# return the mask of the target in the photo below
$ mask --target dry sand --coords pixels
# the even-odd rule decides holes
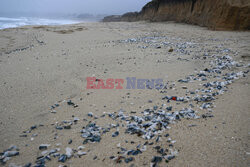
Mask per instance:
[[[228,72],[249,71],[250,51],[250,32],[232,32],[210,31],[205,28],[189,25],[170,23],[153,23],[139,22],[137,23],[90,23],[62,26],[30,26],[19,28],[0,30],[0,151],[1,152],[8,148],[11,144],[18,146],[20,155],[13,157],[3,166],[7,166],[11,163],[18,165],[24,165],[30,162],[35,165],[36,158],[40,156],[41,152],[38,148],[40,144],[50,144],[49,150],[55,148],[61,148],[60,153],[64,153],[66,146],[75,149],[83,143],[80,131],[91,120],[102,126],[117,122],[107,117],[99,118],[105,112],[116,112],[122,109],[126,111],[128,115],[139,115],[144,109],[151,108],[155,105],[160,106],[164,103],[173,106],[173,111],[178,111],[189,104],[170,102],[160,99],[164,96],[185,96],[187,90],[181,87],[185,86],[192,91],[203,86],[198,84],[205,82],[177,83],[178,80],[209,67],[210,58],[204,59],[204,53],[225,55],[229,54],[244,67],[233,68]],[[215,98],[212,118],[188,120],[184,119],[170,125],[171,129],[165,131],[162,135],[169,133],[172,140],[176,140],[173,149],[178,151],[178,155],[168,163],[162,162],[157,165],[162,166],[250,166],[250,107],[249,103],[250,91],[248,73],[246,77],[242,77],[228,86],[228,91]],[[123,148],[134,149],[139,144],[145,143],[144,139],[135,135],[124,134],[124,128],[120,126],[120,135],[112,139],[111,135],[115,129],[103,135],[100,143],[94,143],[86,144],[84,151],[88,153],[80,158],[73,157],[64,163],[58,162],[58,158],[54,158],[50,161],[46,161],[47,166],[58,166],[62,164],[73,167],[108,166],[150,166],[152,156],[158,155],[153,147],[157,145],[166,148],[170,148],[166,138],[162,137],[160,142],[148,147],[146,151],[139,155],[133,157],[136,159],[128,164],[124,162],[118,164],[108,157],[117,155],[118,150],[117,146],[119,142]],[[167,89],[165,94],[154,89],[138,90],[87,90],[86,77],[92,76],[100,79],[133,77],[149,79],[161,78],[170,85],[175,83],[174,89]],[[72,125],[71,130],[55,130],[55,124],[67,120],[72,120],[74,116],[80,118],[77,124]],[[148,44],[141,42],[118,42],[124,40],[144,37],[163,37],[165,38],[148,39],[152,42]],[[169,52],[169,45],[156,49],[159,41],[173,43],[174,52]],[[177,43],[195,47],[183,48],[191,53],[181,54]],[[25,130],[29,130],[33,125],[39,125],[25,137],[20,137]],[[78,105],[77,109],[67,105],[65,101],[70,99]],[[58,113],[52,114],[50,106],[56,103],[61,105],[55,109]],[[230,49],[229,53],[215,53],[217,48]],[[99,117],[98,119],[91,118],[86,115],[90,112]],[[197,111],[201,114],[207,112],[198,108],[194,102]],[[69,139],[73,140],[72,144],[68,144]],[[151,45],[145,49],[141,47]],[[197,125],[192,128],[188,125]],[[131,114],[131,110],[137,113]],[[38,135],[32,138],[32,134]],[[214,79],[209,78],[207,82]],[[147,102],[152,99],[152,103]]]

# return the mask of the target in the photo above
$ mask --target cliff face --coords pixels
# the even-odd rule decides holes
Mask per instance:
[[[153,0],[147,4],[142,8],[141,12],[129,13],[125,14],[120,17],[119,21],[138,21],[142,20],[157,21],[172,21],[188,23],[203,26],[209,27],[210,29],[223,30],[250,30],[250,0]],[[112,19],[110,20],[104,19],[104,21],[112,21]]]

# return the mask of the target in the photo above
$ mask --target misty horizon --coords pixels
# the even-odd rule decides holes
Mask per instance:
[[[0,0],[0,16],[15,16],[13,17],[20,16],[45,16],[49,17],[60,16],[70,16],[82,14],[103,15],[111,15],[122,14],[127,12],[131,12],[140,11],[143,6],[151,0],[137,0],[139,1],[129,0],[124,1],[122,0],[83,0],[85,1],[79,0],[22,0],[24,1],[18,0]]]

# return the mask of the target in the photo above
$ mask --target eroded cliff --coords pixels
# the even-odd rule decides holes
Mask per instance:
[[[209,27],[210,29],[221,30],[250,30],[250,0],[153,0],[144,6],[140,12],[128,13],[123,15],[118,18],[117,15],[115,20],[112,20],[112,17],[104,18],[104,21],[138,21],[142,20],[155,21],[172,21],[188,23],[203,26]]]

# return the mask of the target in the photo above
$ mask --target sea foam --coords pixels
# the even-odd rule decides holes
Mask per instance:
[[[63,19],[50,19],[40,18],[22,17],[16,18],[0,17],[0,29],[13,28],[28,25],[61,25],[70,24],[74,24],[82,22],[82,21],[77,20],[73,20],[67,19],[69,20]]]

